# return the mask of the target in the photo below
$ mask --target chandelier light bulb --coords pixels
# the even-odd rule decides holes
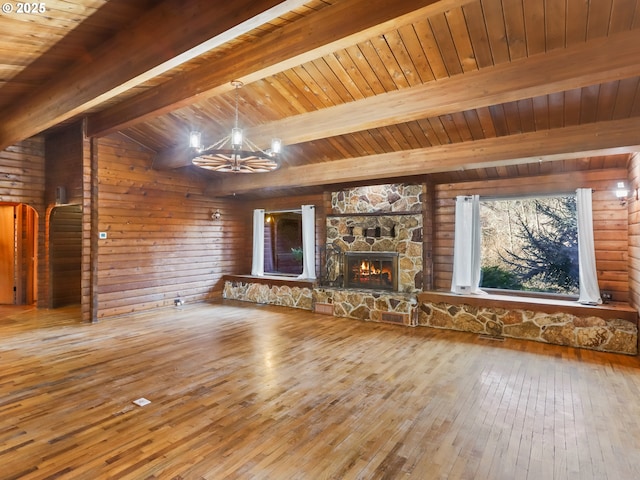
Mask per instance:
[[[231,143],[233,148],[235,149],[239,149],[242,147],[243,139],[243,134],[242,129],[236,127],[232,129],[231,138]]]
[[[271,142],[271,154],[274,155],[280,154],[282,149],[282,143],[281,139],[277,138],[273,138]]]
[[[201,133],[198,131],[191,131],[190,134],[189,141],[190,147],[198,150],[202,147],[201,140]]]

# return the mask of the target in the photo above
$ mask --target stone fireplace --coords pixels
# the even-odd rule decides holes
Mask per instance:
[[[397,291],[398,287],[398,252],[346,252],[343,257],[344,288],[363,288],[368,289]]]
[[[322,284],[314,289],[312,303],[316,312],[341,317],[416,326],[416,294],[422,290],[423,278],[423,226],[422,185],[388,184],[379,186],[358,187],[332,193],[331,210],[326,219],[326,248],[323,258]]]
[[[413,293],[421,291],[423,284],[423,236],[422,189],[421,185],[391,184],[350,189],[332,193],[332,211],[327,216],[326,258],[323,263],[323,285],[342,288],[377,290]],[[368,269],[362,262],[369,263]]]

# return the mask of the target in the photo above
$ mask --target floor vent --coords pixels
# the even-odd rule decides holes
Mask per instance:
[[[498,341],[504,341],[505,339],[505,337],[501,336],[485,334],[480,334],[479,337],[480,339]]]
[[[384,322],[389,323],[404,325],[408,324],[408,314],[389,312],[383,312],[380,319]]]
[[[327,315],[333,315],[334,313],[334,306],[333,304],[325,303],[315,303],[314,312],[317,313]]]

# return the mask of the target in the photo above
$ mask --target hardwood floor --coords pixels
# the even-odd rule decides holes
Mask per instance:
[[[639,358],[512,340],[499,342],[464,333],[362,322],[319,315],[298,310],[225,301],[131,315],[93,325],[79,323],[79,311],[69,308],[47,311],[0,307],[0,477],[4,479],[401,479],[640,479],[640,362]],[[142,396],[153,403],[141,408],[131,403]]]

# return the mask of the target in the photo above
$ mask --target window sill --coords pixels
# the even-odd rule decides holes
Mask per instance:
[[[501,297],[505,296],[508,297],[522,299],[529,299],[527,298],[550,300],[554,301],[557,300],[571,302],[577,302],[579,295],[559,294],[541,292],[527,291],[509,290],[505,289],[481,287],[482,290],[489,294]]]
[[[625,303],[618,303],[614,302],[600,305],[583,305],[574,300],[508,295],[489,293],[485,295],[460,295],[449,292],[426,291],[418,294],[418,302],[429,303],[448,303],[456,305],[461,304],[495,308],[527,310],[549,313],[555,313],[559,311],[582,317],[596,316],[605,319],[622,319],[637,324],[638,320],[638,313],[636,309]]]

